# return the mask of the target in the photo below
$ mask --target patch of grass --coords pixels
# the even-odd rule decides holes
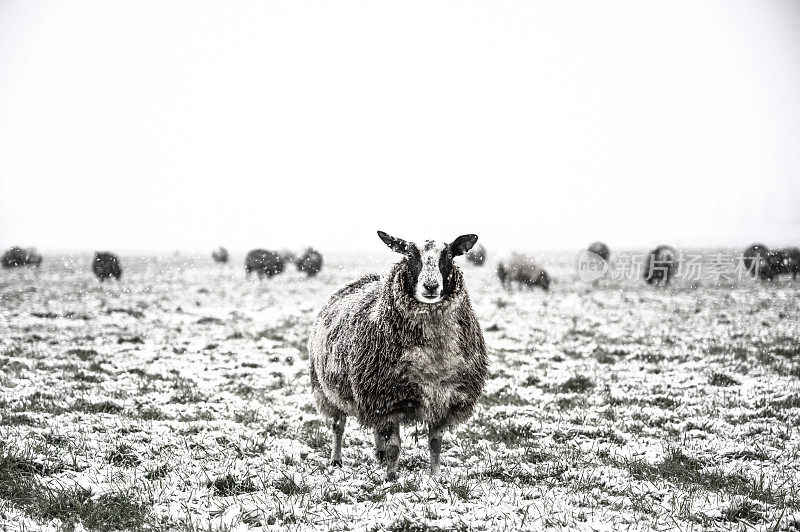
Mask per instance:
[[[254,492],[259,490],[249,477],[241,478],[230,473],[207,482],[207,487],[211,488],[215,495],[226,497]]]
[[[186,404],[203,402],[207,400],[206,396],[199,391],[195,382],[185,378],[179,378],[175,380],[173,385],[175,389],[172,397],[169,402],[171,403]]]
[[[689,490],[700,488],[715,492],[724,492],[735,495],[741,495],[773,505],[783,504],[786,499],[786,493],[766,483],[763,478],[758,480],[749,479],[740,473],[727,473],[716,467],[709,467],[700,460],[686,455],[679,449],[670,449],[662,461],[652,465],[642,461],[617,462],[616,465],[628,470],[632,477],[642,480],[656,481],[660,479],[669,481]]]
[[[105,311],[107,315],[111,315],[117,313],[125,314],[138,319],[144,317],[144,313],[138,310],[129,308],[109,308]]]
[[[165,477],[169,473],[170,469],[167,464],[161,464],[157,466],[149,469],[148,469],[144,476],[148,480],[154,481]]]
[[[71,405],[70,410],[93,414],[97,413],[114,414],[118,414],[123,411],[123,407],[111,401],[107,400],[96,402],[91,402],[84,399],[80,399]]]
[[[467,434],[477,440],[475,441],[486,440],[498,443],[502,443],[510,447],[516,447],[524,445],[534,440],[537,436],[533,428],[529,425],[523,425],[515,423],[510,420],[503,422],[492,420],[484,420],[479,426],[472,428],[466,430]]]
[[[318,452],[329,452],[331,436],[323,423],[317,419],[304,422],[300,430],[299,440]]]
[[[33,426],[38,425],[38,421],[31,417],[25,414],[10,413],[2,412],[2,418],[0,418],[0,425],[7,426]]]
[[[741,383],[732,377],[726,374],[718,372],[713,372],[709,377],[709,384],[713,386],[724,387],[739,385]]]
[[[195,322],[195,324],[202,325],[220,325],[224,324],[224,321],[218,318],[214,317],[202,317]]]
[[[284,474],[273,482],[273,487],[282,493],[288,496],[294,495],[305,494],[311,492],[308,486],[302,483],[298,483],[292,476],[284,473]]]
[[[77,487],[66,489],[57,489],[43,485],[36,479],[35,475],[52,473],[44,471],[38,465],[5,450],[0,458],[0,497],[9,501],[33,518],[41,521],[56,519],[61,520],[65,530],[72,530],[77,523],[90,530],[104,531],[128,529],[144,529],[148,523],[148,509],[144,504],[134,501],[129,495],[121,493],[104,494],[96,497],[88,490]]]
[[[130,343],[133,344],[144,344],[144,338],[140,335],[135,335],[128,337],[119,337],[117,341],[118,344]]]
[[[510,391],[508,386],[506,386],[490,394],[485,394],[481,397],[479,402],[487,407],[498,406],[518,406],[528,404],[516,393]]]
[[[334,504],[339,504],[344,503],[348,501],[347,497],[339,490],[334,489],[332,490],[326,490],[322,498],[323,501],[328,502]]]
[[[66,355],[70,356],[74,356],[83,361],[87,361],[95,357],[98,353],[93,349],[74,348],[66,350]]]
[[[575,375],[557,387],[559,392],[566,393],[584,393],[594,388],[595,384],[589,377],[582,375]]]
[[[108,454],[107,459],[109,463],[117,466],[130,467],[134,467],[140,464],[141,460],[138,456],[133,448],[129,445],[124,443],[120,443]]]

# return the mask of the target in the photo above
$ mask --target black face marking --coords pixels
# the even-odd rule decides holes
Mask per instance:
[[[441,272],[443,282],[442,295],[444,297],[452,294],[455,288],[455,279],[453,273],[453,260],[454,256],[450,245],[445,245],[444,249],[441,253],[439,261],[439,268]]]
[[[411,243],[409,246],[409,251],[407,256],[406,283],[405,289],[407,294],[411,297],[415,297],[416,286],[417,286],[419,276],[422,270],[422,263],[420,251],[415,244]]]

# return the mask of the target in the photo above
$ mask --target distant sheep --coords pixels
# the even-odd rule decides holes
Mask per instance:
[[[760,256],[758,264],[753,268],[756,274],[762,279],[770,281],[782,275],[791,275],[794,281],[800,273],[800,249],[793,247],[789,247],[778,250],[767,251],[764,256]]]
[[[284,261],[277,252],[271,250],[259,249],[251,250],[247,255],[245,261],[245,268],[247,276],[254,272],[258,275],[259,279],[263,279],[264,275],[268,278],[281,273],[284,271]]]
[[[746,270],[754,277],[758,277],[762,258],[766,258],[769,251],[768,246],[758,243],[750,246],[743,252],[742,259],[743,264]]]
[[[230,257],[227,249],[221,246],[218,249],[212,252],[212,258],[214,262],[219,263],[227,263]]]
[[[666,287],[678,269],[678,260],[677,253],[674,248],[664,245],[660,245],[649,252],[644,261],[644,279],[649,284],[662,284]]]
[[[305,249],[303,253],[295,261],[297,269],[310,277],[315,276],[322,269],[323,263],[323,257],[321,253],[310,247]]]
[[[17,246],[14,246],[5,252],[0,260],[3,268],[10,268],[26,266],[39,267],[42,261],[42,256],[33,248],[24,249]]]
[[[483,245],[479,243],[469,251],[466,255],[467,260],[471,263],[477,266],[482,266],[485,262],[487,254],[486,249]]]
[[[443,430],[462,422],[470,416],[481,394],[487,374],[488,361],[482,332],[471,305],[462,274],[452,259],[466,253],[477,241],[477,235],[463,235],[448,243],[428,241],[419,246],[379,231],[379,237],[392,249],[405,257],[391,268],[387,276],[366,275],[352,282],[333,294],[321,310],[313,326],[308,344],[312,392],[319,412],[333,419],[332,464],[341,464],[341,445],[347,416],[354,416],[363,426],[373,428],[376,458],[386,465],[387,479],[395,479],[400,447],[400,424],[427,423],[431,474],[438,474]]]
[[[597,255],[607,262],[610,257],[610,249],[605,243],[597,241],[592,243],[587,250]]]
[[[510,290],[515,284],[529,288],[538,287],[546,291],[550,288],[551,279],[547,272],[530,256],[519,253],[514,253],[508,258],[502,260],[498,263],[497,270],[497,274],[501,283],[506,290]]]
[[[101,282],[111,278],[118,280],[121,279],[122,271],[119,259],[116,255],[110,252],[96,252],[92,265],[93,271]]]

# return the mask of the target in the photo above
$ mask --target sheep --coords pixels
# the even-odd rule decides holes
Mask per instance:
[[[648,253],[644,262],[644,279],[649,284],[659,284],[668,285],[671,278],[676,272],[678,265],[678,261],[677,254],[674,248],[664,245],[659,245]]]
[[[311,387],[318,412],[333,419],[331,464],[342,465],[341,445],[347,416],[355,417],[360,424],[373,430],[376,459],[386,467],[387,480],[396,480],[401,441],[400,425],[418,422],[427,424],[431,475],[438,475],[443,431],[469,418],[483,390],[488,368],[486,345],[466,289],[463,275],[453,259],[466,253],[477,241],[476,234],[461,235],[450,244],[428,240],[421,246],[379,231],[378,235],[388,247],[404,256],[384,277],[374,274],[362,276],[334,293],[322,308],[312,328],[308,343]]]
[[[800,248],[794,247],[788,247],[780,250],[782,258],[782,267],[780,273],[783,274],[791,274],[793,280],[797,280],[798,274],[800,274]]]
[[[227,249],[221,246],[218,249],[212,252],[212,258],[214,262],[219,263],[227,263],[229,260],[229,253]]]
[[[478,244],[466,254],[466,257],[469,262],[477,266],[482,266],[485,262],[487,254],[486,249],[482,244]]]
[[[549,290],[551,281],[550,277],[546,271],[538,265],[536,261],[530,256],[519,253],[513,253],[510,257],[501,260],[498,264],[496,271],[501,284],[506,290],[511,290],[514,283],[530,288],[539,287],[546,291]]]
[[[800,269],[800,249],[793,247],[789,247],[778,250],[768,250],[763,254],[753,258],[752,260],[758,259],[757,263],[753,262],[748,269],[763,280],[773,281],[777,277],[784,274],[791,274],[793,279],[796,280]]]
[[[296,259],[296,266],[298,270],[305,273],[309,277],[313,277],[321,270],[323,263],[323,257],[320,252],[308,246],[300,257]]]
[[[269,278],[284,271],[284,262],[278,253],[274,251],[259,248],[250,251],[247,255],[245,261],[245,266],[246,274],[249,278],[250,273],[255,271],[261,280],[265,276]]]
[[[118,280],[121,278],[122,272],[119,258],[114,254],[110,252],[95,252],[95,256],[92,265],[93,271],[101,282],[111,278],[112,277]]]
[[[605,261],[607,262],[610,257],[610,249],[606,244],[602,242],[596,241],[591,244],[587,249],[591,252],[597,255]]]
[[[23,266],[40,267],[42,260],[42,256],[37,252],[35,248],[30,248],[24,249],[17,246],[13,246],[5,252],[0,260],[2,267],[7,268],[19,267]]]

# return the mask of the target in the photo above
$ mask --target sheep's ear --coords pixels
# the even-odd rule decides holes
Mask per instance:
[[[459,256],[464,254],[470,250],[474,246],[478,239],[478,236],[474,234],[465,234],[467,235],[462,235],[456,238],[450,245],[454,257],[455,256]]]
[[[402,239],[394,237],[382,231],[377,231],[378,235],[381,239],[388,247],[394,251],[405,255],[409,253],[410,249],[409,243]]]

